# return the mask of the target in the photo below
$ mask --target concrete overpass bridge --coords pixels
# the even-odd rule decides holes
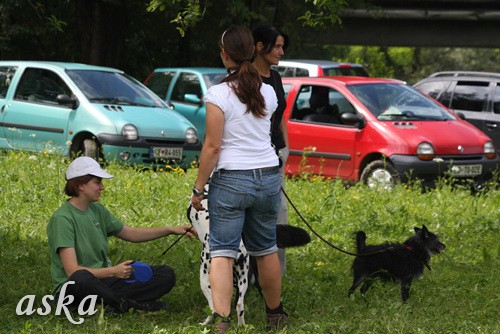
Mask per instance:
[[[342,27],[335,29],[329,34],[314,35],[315,41],[330,44],[355,45],[400,46],[440,47],[473,47],[500,48],[500,0],[372,0],[370,8],[348,8],[340,16],[342,20]]]

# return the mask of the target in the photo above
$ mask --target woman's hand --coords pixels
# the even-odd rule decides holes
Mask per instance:
[[[191,197],[191,202],[194,208],[198,211],[204,209],[206,209],[202,206],[201,202],[204,198],[204,195],[197,196],[193,194]]]

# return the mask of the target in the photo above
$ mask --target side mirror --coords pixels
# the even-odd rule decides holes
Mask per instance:
[[[203,103],[201,99],[195,94],[185,94],[184,97],[185,102],[194,103],[194,104],[203,105]]]
[[[175,108],[175,107],[170,100],[164,100],[165,103],[169,109],[174,110]]]
[[[463,120],[467,120],[466,119],[465,113],[464,115],[462,112],[455,112],[458,117]]]
[[[341,120],[342,124],[356,126],[360,129],[364,128],[366,125],[366,121],[364,117],[360,114],[348,112],[347,113],[343,113],[341,116]]]
[[[79,105],[79,103],[78,99],[69,97],[65,94],[59,94],[56,98],[56,100],[58,104],[70,106],[73,110],[77,109]]]

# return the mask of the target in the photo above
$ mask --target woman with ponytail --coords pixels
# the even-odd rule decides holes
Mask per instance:
[[[271,142],[270,131],[273,112],[277,109],[278,103],[274,89],[269,85],[263,84],[261,76],[251,62],[254,52],[254,41],[250,31],[242,27],[231,27],[222,34],[220,41],[220,55],[228,74],[220,84],[210,87],[204,98],[206,105],[206,136],[200,158],[200,165],[191,200],[195,209],[202,210],[201,201],[205,195],[203,191],[205,184],[209,182],[208,207],[210,219],[210,238],[209,243],[211,260],[210,277],[216,333],[224,333],[228,331],[233,289],[232,268],[238,253],[240,241],[243,233],[248,253],[256,258],[259,275],[259,281],[265,300],[268,326],[274,329],[287,323],[287,316],[281,303],[281,272],[276,243],[276,227],[280,202],[280,188],[279,161]]]

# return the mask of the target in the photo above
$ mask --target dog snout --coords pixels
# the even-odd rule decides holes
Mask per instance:
[[[436,253],[441,253],[446,248],[445,244],[439,242],[439,243],[436,244],[432,249],[433,252]]]

